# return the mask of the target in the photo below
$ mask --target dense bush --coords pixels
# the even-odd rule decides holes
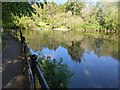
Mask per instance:
[[[70,81],[71,76],[73,75],[72,71],[68,70],[67,64],[64,64],[63,62],[63,58],[61,58],[58,62],[56,59],[52,59],[49,57],[45,58],[47,57],[45,57],[41,54],[38,59],[39,64],[38,62],[38,64],[43,74],[43,75],[47,81],[48,84],[50,88],[67,88],[67,86]]]

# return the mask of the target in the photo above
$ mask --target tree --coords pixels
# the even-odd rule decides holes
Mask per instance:
[[[39,3],[35,1],[36,2],[30,2],[32,3],[28,2],[2,2],[2,15],[3,27],[14,27],[15,25],[13,21],[13,20],[17,18],[14,18],[14,16],[18,16],[20,19],[22,16],[26,16],[31,17],[33,12],[34,13],[36,14],[36,12],[34,8],[32,6],[33,4],[37,4],[38,7],[42,6],[40,7],[43,8],[43,3]],[[47,4],[46,1],[45,4]]]
[[[108,29],[114,29],[112,30],[118,29],[118,25],[119,27],[118,22],[118,9],[117,2],[105,2],[104,5],[105,19],[105,27]]]
[[[83,7],[84,7],[84,3],[82,2],[67,2],[66,11],[66,12],[71,11],[73,15],[80,15],[82,13],[80,13]]]
[[[104,26],[105,22],[103,9],[103,3],[102,2],[98,2],[96,6],[97,6],[98,9],[96,14],[96,18],[100,26]]]

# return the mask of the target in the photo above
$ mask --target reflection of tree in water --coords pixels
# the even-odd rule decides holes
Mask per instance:
[[[96,53],[101,52],[103,44],[103,39],[101,38],[97,38],[96,40],[95,38],[95,42],[96,50],[95,51]]]
[[[111,56],[116,59],[118,59],[118,44],[116,42],[105,40],[102,38],[96,38],[98,39],[94,39],[96,40],[94,41],[96,46],[95,53],[99,56]]]
[[[81,62],[81,58],[79,57],[81,57],[83,52],[85,52],[83,51],[85,50],[80,47],[81,41],[72,41],[72,45],[70,46],[68,46],[67,50],[68,48],[68,52],[72,59],[76,61],[77,62]]]
[[[49,38],[49,43],[51,44],[48,45],[49,49],[50,49],[53,50],[51,49],[55,50],[59,47],[60,43],[60,42],[52,38]]]
[[[104,37],[100,37],[96,39],[95,38],[97,37],[90,37],[86,36],[82,37],[81,35],[77,34],[73,34],[72,32],[70,33],[66,33],[46,31],[39,32],[37,31],[26,31],[28,30],[24,31],[24,34],[28,43],[29,47],[31,47],[35,50],[41,50],[45,47],[55,51],[60,45],[63,47],[64,47],[68,50],[69,56],[70,54],[72,59],[77,61],[80,62],[80,57],[81,57],[84,50],[87,49],[89,51],[93,51],[99,56],[110,56],[116,59],[120,59],[117,57],[119,56],[118,53],[118,42],[111,40],[107,40],[105,39],[103,40]],[[72,39],[71,37],[72,35]]]

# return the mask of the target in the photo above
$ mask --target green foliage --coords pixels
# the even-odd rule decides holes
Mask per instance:
[[[19,2],[21,3],[15,2],[3,2],[2,5],[2,14],[3,26],[7,25],[8,26],[13,26],[14,23],[13,22],[14,18],[12,17],[15,16],[22,17],[23,15],[27,16],[31,16],[32,15],[31,12],[35,12],[34,9],[35,8],[32,8],[30,4],[27,2]]]
[[[73,15],[80,15],[80,13],[82,9],[84,6],[83,2],[67,2],[66,11],[67,13],[67,11],[71,11]]]
[[[36,12],[34,8],[32,6],[33,4],[37,4],[38,7],[42,6],[41,7],[43,10],[43,4],[41,3],[36,2],[37,1],[35,0],[35,2],[31,2],[32,3],[26,2],[15,2],[16,1],[14,0],[14,2],[6,2],[2,2],[2,21],[3,25],[2,26],[7,28],[16,27],[16,23],[14,22],[20,22],[16,20],[18,19],[14,18],[15,17],[19,17],[20,18],[25,16],[30,17],[32,16],[32,13],[36,14]],[[46,1],[47,0],[44,0],[45,4],[47,4]]]
[[[68,70],[67,64],[63,64],[62,61],[63,63],[63,58],[61,58],[58,62],[56,59],[46,58],[41,55],[40,55],[38,59],[39,64],[38,62],[38,64],[43,74],[43,75],[47,81],[48,84],[50,88],[67,88],[67,84],[68,84],[70,79],[73,74],[70,70]]]
[[[105,3],[104,9],[105,11],[104,10],[105,14],[105,26],[107,29],[111,29],[115,30],[118,29],[118,25],[119,27],[118,22],[118,8],[117,3],[113,2],[113,3],[108,2],[110,3]]]
[[[27,29],[47,29],[60,28],[62,27],[67,28],[71,30],[73,30],[96,29],[117,30],[119,26],[118,21],[118,8],[117,4],[120,4],[116,2],[99,2],[96,4],[79,2],[68,2],[64,4],[60,5],[55,4],[57,3],[51,2],[47,2],[47,5],[43,3],[35,3],[35,2],[31,4],[27,2],[23,3],[25,2],[20,3],[14,2],[11,3],[5,2],[3,4],[2,16],[3,14],[3,26],[5,26],[9,28],[14,27],[22,28]]]
[[[102,26],[106,23],[105,22],[103,10],[103,3],[98,2],[96,6],[97,6],[98,10],[96,13],[96,19],[101,27]]]

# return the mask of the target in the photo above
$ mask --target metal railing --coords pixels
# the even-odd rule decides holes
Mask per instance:
[[[37,56],[38,58],[38,56],[31,52],[30,49],[29,49],[27,44],[26,41],[25,37],[23,35],[21,30],[14,30],[10,31],[12,35],[16,38],[19,38],[20,42],[21,40],[22,50],[24,54],[25,60],[25,62],[26,66],[25,64],[27,71],[27,76],[28,74],[30,88],[35,89],[37,89],[36,84],[36,81],[39,81],[37,83],[39,83],[40,87],[40,88],[49,90],[49,87],[40,69],[38,65]],[[29,61],[28,59],[29,57]]]

